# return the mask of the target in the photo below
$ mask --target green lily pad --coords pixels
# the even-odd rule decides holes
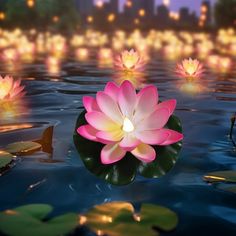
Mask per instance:
[[[22,156],[30,155],[40,150],[41,150],[42,146],[41,144],[34,142],[29,141],[27,142],[18,142],[10,144],[5,148],[6,151],[10,153],[15,155]]]
[[[213,172],[209,173],[203,177],[206,182],[214,183],[219,182],[223,182],[236,183],[236,171],[216,171],[218,172]]]
[[[28,236],[43,236],[41,235],[54,236],[65,235],[67,234],[77,227],[78,223],[78,217],[76,214],[70,213],[45,221],[45,219],[50,212],[52,211],[52,207],[48,205],[40,204],[35,204],[31,205],[28,205],[16,208],[12,210],[7,210],[3,212],[0,212],[0,231],[5,234],[11,236],[17,236],[21,235]]]
[[[167,208],[161,206],[149,204],[143,204],[139,213],[135,213],[133,206],[129,203],[125,202],[114,202],[96,206],[93,208],[86,214],[80,218],[80,222],[85,223],[91,230],[99,235],[120,236],[126,235],[127,236],[143,235],[148,236],[154,236],[158,235],[158,229],[167,232],[172,230],[176,228],[178,221],[178,217],[174,212]]]
[[[158,146],[154,146],[157,154],[157,158],[154,162],[147,164],[140,161],[136,158],[130,153],[127,153],[125,157],[120,161],[116,163],[109,165],[103,165],[100,160],[100,153],[104,145],[96,142],[90,141],[84,138],[77,133],[77,129],[81,126],[87,124],[85,117],[85,111],[80,114],[77,122],[74,134],[74,143],[81,158],[85,166],[90,172],[94,174],[98,177],[112,184],[117,185],[125,185],[131,183],[135,178],[138,171],[142,176],[149,178],[156,178],[160,177],[164,175],[172,169],[175,164],[177,160],[182,146],[182,141],[172,145],[162,147]],[[171,116],[166,126],[167,128],[172,129],[179,132],[182,132],[182,128],[179,119],[175,116]]]
[[[12,160],[14,157],[13,155],[5,151],[0,150],[0,169],[5,167],[9,164],[10,164]]]

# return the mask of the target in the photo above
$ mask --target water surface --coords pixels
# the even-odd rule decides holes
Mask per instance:
[[[179,214],[179,226],[168,235],[236,235],[236,194],[225,192],[203,181],[202,176],[208,172],[222,170],[236,170],[236,153],[228,137],[231,116],[236,110],[236,69],[228,75],[218,75],[207,70],[196,93],[186,93],[183,86],[184,80],[178,79],[172,71],[176,62],[166,61],[159,55],[152,55],[152,60],[148,63],[145,76],[146,82],[157,85],[161,101],[176,98],[178,102],[176,113],[183,123],[184,143],[179,160],[173,170],[167,175],[159,179],[146,179],[139,177],[130,185],[121,187],[112,186],[94,176],[86,170],[77,153],[73,143],[73,134],[76,120],[83,108],[82,99],[83,95],[95,95],[96,91],[103,90],[105,85],[114,75],[114,70],[108,66],[98,67],[95,59],[84,62],[77,62],[70,59],[63,63],[61,70],[58,75],[50,75],[43,63],[39,62],[22,66],[19,70],[9,72],[2,64],[0,68],[1,74],[9,73],[22,78],[27,91],[25,110],[14,119],[4,119],[0,121],[0,146],[2,147],[12,142],[26,140],[34,140],[39,138],[45,128],[51,125],[55,126],[53,142],[54,146],[53,159],[60,162],[47,163],[39,160],[50,158],[42,152],[18,161],[12,170],[0,177],[0,210],[16,207],[20,205],[35,203],[47,203],[55,207],[54,214],[60,214],[72,211],[82,213],[97,204],[112,201],[128,201],[136,205],[144,202],[165,205]]]

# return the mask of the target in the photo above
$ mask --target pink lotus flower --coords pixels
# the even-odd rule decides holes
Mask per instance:
[[[176,100],[169,100],[158,104],[158,93],[156,87],[151,85],[144,88],[137,95],[135,89],[130,81],[124,81],[120,87],[110,81],[106,86],[105,90],[97,93],[96,98],[86,96],[82,99],[87,112],[85,117],[88,124],[78,128],[77,132],[82,136],[87,139],[105,144],[101,152],[101,162],[104,164],[111,164],[117,162],[123,158],[127,152],[131,152],[134,156],[143,162],[148,163],[154,161],[156,157],[156,153],[154,149],[151,145],[158,145],[163,146],[175,143],[183,139],[183,135],[175,131],[164,128],[173,112],[176,106]]]
[[[177,63],[176,73],[181,77],[188,78],[192,78],[192,79],[196,78],[200,78],[203,72],[204,72],[203,65],[204,64],[200,63],[197,59],[192,60],[194,59],[189,58],[182,61],[182,63],[178,64]]]
[[[25,94],[24,90],[24,86],[21,86],[21,81],[20,79],[15,81],[14,80],[12,77],[8,76],[7,76],[4,78],[0,76],[0,101],[3,100],[10,100],[23,97]]]
[[[18,60],[19,56],[19,55],[16,49],[12,48],[8,48],[3,51],[1,56],[3,60],[7,62],[12,63]]]
[[[143,59],[138,52],[132,49],[130,51],[126,50],[123,52],[116,58],[115,65],[117,69],[131,71],[139,71],[143,70],[145,63]]]

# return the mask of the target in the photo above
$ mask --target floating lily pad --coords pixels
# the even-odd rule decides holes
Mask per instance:
[[[14,157],[13,155],[7,152],[3,151],[0,150],[0,169],[5,167],[9,164],[10,164],[12,160]]]
[[[17,236],[21,235],[28,236],[40,236],[44,235],[49,236],[54,236],[65,235],[67,234],[77,227],[78,215],[71,213],[67,214],[45,221],[45,219],[50,212],[52,211],[52,207],[48,205],[40,204],[34,204],[32,205],[28,205],[13,209],[14,210],[7,210],[0,213],[0,231],[5,234],[11,236]]]
[[[80,222],[85,223],[91,230],[99,235],[105,234],[111,236],[133,236],[137,235],[154,236],[158,235],[158,229],[167,232],[172,230],[176,228],[178,221],[178,217],[174,212],[167,208],[161,206],[149,204],[143,204],[139,213],[135,213],[133,206],[129,203],[125,202],[113,202],[100,205],[96,206],[92,209],[86,214],[80,218]]]
[[[217,171],[219,172],[214,172],[208,173],[208,174],[204,176],[204,180],[208,182],[214,183],[217,182],[223,182],[236,183],[236,171]]]
[[[18,142],[10,144],[5,148],[6,151],[12,154],[21,156],[30,155],[40,150],[41,150],[42,146],[41,144],[35,142],[31,142],[30,141],[26,142]]]
[[[140,161],[128,152],[124,158],[120,161],[116,163],[109,165],[103,165],[100,160],[100,153],[104,145],[103,144],[91,141],[84,138],[77,133],[77,129],[81,126],[87,124],[85,117],[85,111],[80,114],[80,115],[77,121],[76,127],[74,135],[74,142],[78,152],[86,168],[91,172],[97,176],[112,184],[117,185],[124,185],[128,184],[134,180],[138,171],[142,176],[149,178],[156,178],[160,177],[164,175],[172,169],[175,164],[177,160],[182,146],[182,141],[172,145],[162,147],[158,146],[154,146],[157,154],[157,158],[154,162],[147,164]],[[171,116],[166,126],[167,128],[175,130],[175,131],[182,132],[182,128],[179,119],[175,116]]]

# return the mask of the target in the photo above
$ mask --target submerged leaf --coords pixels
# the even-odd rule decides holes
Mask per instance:
[[[77,214],[70,213],[45,221],[45,217],[52,211],[52,207],[48,205],[40,204],[34,204],[32,205],[28,205],[16,208],[12,210],[7,210],[3,212],[0,212],[0,231],[7,235],[14,236],[24,235],[25,236],[43,236],[41,235],[54,236],[65,235],[67,234],[77,227]]]
[[[81,223],[85,223],[90,229],[99,235],[104,234],[111,236],[124,236],[122,235],[131,236],[141,235],[150,236],[155,236],[159,233],[155,230],[153,228],[159,229],[163,231],[171,231],[176,227],[178,222],[178,218],[176,214],[172,211],[167,208],[161,206],[149,204],[142,204],[141,210],[139,214],[135,213],[133,207],[130,203],[124,202],[114,202],[96,206],[83,216],[81,216],[80,221]]]
[[[6,151],[12,154],[22,156],[26,155],[30,155],[40,150],[41,150],[42,147],[41,144],[34,142],[26,141],[28,142],[18,142],[10,144],[5,148]]]
[[[182,146],[182,141],[172,145],[160,147],[161,146],[154,146],[157,154],[156,160],[150,163],[144,163],[135,158],[131,153],[127,152],[126,156],[122,160],[118,162],[113,164],[107,165],[102,164],[100,158],[100,153],[104,145],[103,144],[91,141],[84,138],[77,133],[77,129],[81,126],[87,124],[85,117],[85,111],[80,114],[80,115],[77,121],[76,128],[74,134],[74,142],[81,159],[88,170],[100,178],[112,184],[117,185],[125,185],[131,183],[135,178],[138,171],[142,176],[149,178],[156,178],[160,177],[164,175],[172,169],[176,162],[179,156],[180,151]],[[171,116],[166,126],[168,128],[182,133],[182,129],[180,121],[176,116]]]

